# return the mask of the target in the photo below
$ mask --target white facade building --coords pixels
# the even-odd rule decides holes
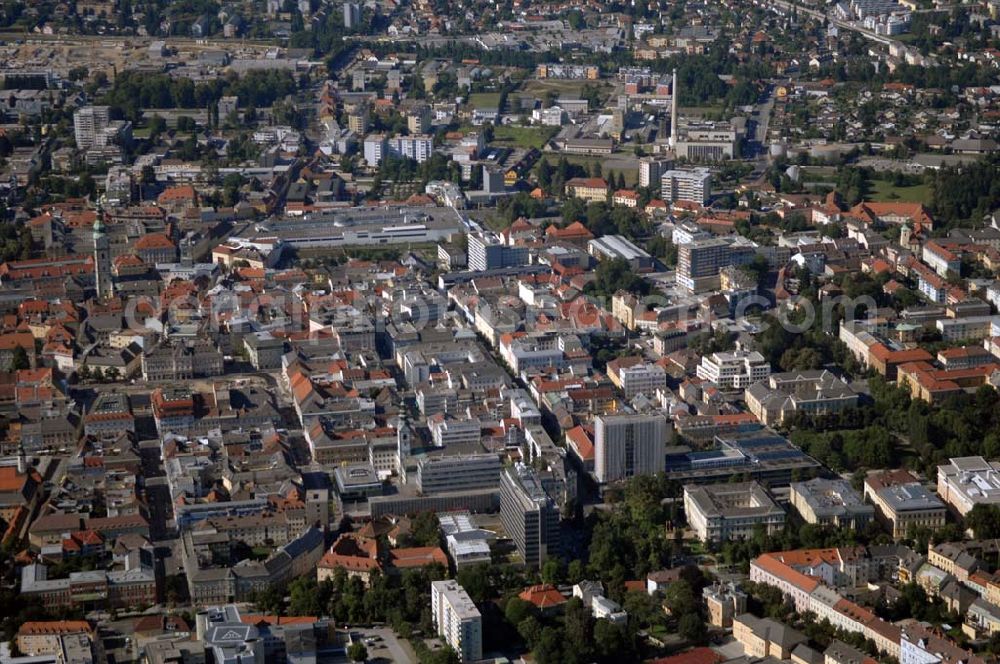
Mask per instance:
[[[709,381],[724,389],[743,389],[757,381],[767,378],[771,372],[771,367],[764,357],[757,351],[733,351],[731,352],[718,352],[702,358],[702,362],[696,369],[697,378]]]
[[[712,178],[710,170],[706,168],[698,168],[694,169],[675,169],[666,171],[661,177],[661,194],[664,199],[670,202],[681,200],[693,201],[697,203],[704,204],[708,202],[711,196]]]
[[[432,581],[432,615],[437,634],[451,647],[455,650],[462,662],[474,662],[482,659],[482,619],[479,611],[465,590],[455,580]]]

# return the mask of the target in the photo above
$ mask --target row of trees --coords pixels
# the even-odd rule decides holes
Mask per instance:
[[[166,74],[151,74],[135,71],[125,71],[118,75],[111,90],[105,95],[103,102],[120,110],[125,117],[134,120],[138,119],[141,109],[152,108],[175,109],[204,109],[215,105],[222,96],[237,96],[242,107],[270,107],[275,101],[297,91],[298,83],[289,72],[276,69],[250,71],[241,76],[231,72],[227,77],[195,83],[190,79],[172,77]]]

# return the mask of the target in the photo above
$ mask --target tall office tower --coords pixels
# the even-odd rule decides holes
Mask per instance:
[[[526,565],[539,568],[549,558],[559,554],[560,542],[559,508],[544,489],[540,478],[531,467],[521,464],[505,468],[501,476],[501,491],[500,510],[501,520],[507,533],[514,541]]]
[[[678,246],[678,263],[675,277],[677,284],[692,292],[702,292],[719,288],[721,269],[731,265],[745,265],[752,260],[756,252],[753,244],[748,241],[735,241],[725,238],[697,239]]]
[[[672,74],[671,97],[671,134],[669,140],[669,147],[673,150],[676,146],[678,138],[678,82],[676,69],[674,69]]]
[[[504,245],[495,235],[470,234],[468,238],[468,266],[471,271],[482,271],[520,266],[528,264],[529,254],[527,247]]]
[[[345,2],[343,6],[344,20],[344,27],[347,29],[353,29],[359,27],[361,19],[361,7],[360,3],[354,2]]]
[[[432,581],[432,617],[437,633],[458,655],[461,662],[474,662],[482,659],[482,619],[480,613],[466,591],[454,580]]]
[[[110,110],[108,106],[88,106],[78,109],[74,114],[74,131],[77,148],[82,150],[94,147],[97,142],[97,136],[110,124]]]
[[[664,415],[610,415],[597,417],[595,421],[595,475],[600,483],[610,483],[640,475],[650,475],[665,471],[665,451],[669,425]]]

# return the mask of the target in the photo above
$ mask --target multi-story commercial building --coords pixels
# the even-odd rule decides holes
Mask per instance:
[[[858,394],[845,382],[827,369],[771,374],[765,379],[754,383],[745,390],[744,396],[749,411],[768,427],[783,423],[787,417],[799,412],[811,415],[822,415],[855,407],[858,401]]]
[[[61,650],[61,642],[63,637],[76,635],[93,636],[94,630],[86,620],[61,620],[57,621],[31,621],[23,623],[17,631],[17,646],[22,654],[34,657],[45,655],[58,655]]]
[[[744,265],[750,262],[755,254],[753,244],[721,238],[693,240],[693,241],[678,245],[678,261],[676,275],[676,282],[688,291],[699,292],[718,288],[720,284],[720,273],[723,268],[732,265]]]
[[[688,485],[684,487],[684,508],[690,527],[703,542],[719,542],[750,537],[759,525],[770,535],[784,527],[785,514],[766,490],[758,482],[744,482],[709,485]]]
[[[476,443],[480,441],[482,436],[481,431],[482,425],[479,419],[465,419],[445,418],[440,415],[429,420],[429,428],[435,446],[439,447],[467,443]]]
[[[537,473],[529,466],[518,464],[505,468],[501,474],[500,515],[505,531],[513,540],[526,565],[539,568],[548,558],[558,555],[560,542],[559,508],[545,490]]]
[[[600,483],[610,483],[640,475],[650,475],[665,471],[665,446],[669,434],[668,423],[663,415],[605,415],[595,418],[595,476]]]
[[[467,260],[469,269],[473,271],[483,271],[521,266],[528,264],[529,252],[528,247],[518,246],[510,246],[503,244],[499,238],[493,235],[470,234],[468,238]]]
[[[938,466],[937,492],[941,499],[963,517],[979,504],[996,505],[1000,504],[1000,462],[991,462],[980,456],[951,458],[948,463]]]
[[[482,659],[482,619],[480,613],[466,591],[455,580],[432,581],[431,595],[432,615],[437,633],[458,655],[461,662],[474,662]]]
[[[426,494],[477,489],[497,488],[500,481],[501,464],[499,456],[495,454],[470,454],[462,455],[431,456],[420,459],[417,466],[416,484],[422,494]]]
[[[997,336],[1000,332],[1000,316],[968,316],[957,318],[946,318],[937,320],[935,324],[941,335],[943,341],[980,340],[985,338]]]
[[[840,479],[832,480],[816,478],[805,482],[795,482],[790,485],[790,502],[807,523],[825,525],[854,530],[861,530],[874,519],[874,507],[864,503],[862,497],[853,489],[848,481]]]
[[[730,125],[720,125],[698,126],[690,124],[686,128],[684,135],[675,145],[676,156],[695,162],[716,162],[740,157],[739,147],[741,140],[741,131]]]
[[[439,513],[438,518],[441,531],[445,538],[447,551],[456,569],[483,564],[490,564],[492,560],[490,542],[496,539],[495,533],[479,528],[475,525],[469,512],[465,511],[446,513]]]
[[[701,204],[707,203],[711,199],[712,176],[710,170],[706,168],[698,168],[694,169],[674,169],[666,171],[661,177],[661,194],[664,199],[670,202],[674,202],[680,200],[691,201]]]
[[[223,373],[224,357],[207,338],[172,342],[165,341],[143,352],[142,359],[143,378],[148,381],[181,380],[219,375]]]
[[[629,400],[640,394],[653,398],[659,390],[666,388],[666,372],[660,364],[647,364],[643,363],[631,366],[618,368],[612,376],[609,371],[609,376]]]
[[[898,539],[906,537],[912,528],[923,528],[934,530],[945,526],[946,510],[944,503],[922,485],[917,478],[905,470],[892,470],[870,474],[865,480],[864,497],[875,506],[878,518],[890,529],[893,537]]]
[[[259,371],[266,371],[281,368],[281,358],[284,352],[284,340],[279,337],[275,337],[268,332],[260,332],[246,335],[243,340],[248,356],[253,367]]]
[[[648,270],[652,268],[653,259],[649,253],[637,246],[626,238],[619,235],[607,235],[593,239],[588,242],[588,253],[600,260],[613,260],[618,259],[625,260],[634,271]]]
[[[712,382],[722,389],[743,389],[756,382],[768,377],[771,371],[770,363],[757,351],[748,351],[738,350],[729,352],[718,352],[703,357],[701,363],[697,366],[696,371],[698,378]]]

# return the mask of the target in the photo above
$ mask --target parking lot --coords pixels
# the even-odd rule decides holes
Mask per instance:
[[[352,628],[352,633],[360,635],[367,649],[369,662],[393,662],[403,664],[416,664],[418,660],[409,643],[399,640],[391,629],[387,627],[375,628]]]

